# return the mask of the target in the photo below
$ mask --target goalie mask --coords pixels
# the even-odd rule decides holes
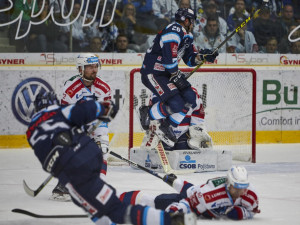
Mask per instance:
[[[227,179],[228,185],[231,185],[235,188],[240,189],[244,189],[248,188],[249,184],[248,175],[247,171],[244,167],[240,166],[233,166],[228,170],[227,175]]]
[[[36,97],[34,102],[35,112],[37,112],[44,108],[45,108],[51,105],[60,105],[56,95],[54,92],[40,92]]]
[[[79,73],[79,74],[82,78],[83,79],[89,81],[91,81],[85,78],[84,77],[84,70],[86,65],[90,65],[97,64],[97,66],[101,68],[100,60],[99,59],[95,54],[89,53],[83,53],[79,55],[78,56],[76,60],[76,67]],[[80,69],[81,67],[81,71]]]

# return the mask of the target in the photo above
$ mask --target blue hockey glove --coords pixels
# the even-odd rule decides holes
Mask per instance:
[[[205,60],[211,63],[213,63],[214,62],[216,58],[219,54],[217,51],[213,54],[213,51],[208,49],[201,49],[199,52],[200,59],[203,61]]]
[[[172,187],[174,182],[177,178],[178,177],[174,174],[167,174],[163,177],[163,181],[170,185]]]
[[[191,84],[186,80],[185,75],[186,74],[182,73],[179,69],[177,72],[173,73],[170,79],[170,82],[174,83],[176,87],[180,90],[183,90],[191,86]]]

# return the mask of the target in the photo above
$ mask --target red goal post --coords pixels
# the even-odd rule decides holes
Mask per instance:
[[[214,143],[214,150],[220,146],[220,150],[232,150],[233,154],[233,159],[244,161],[256,162],[256,70],[249,68],[200,68],[189,79],[190,83],[202,94],[201,89],[201,85],[205,83],[208,89],[207,94],[206,122],[208,131],[211,136]],[[141,104],[145,104],[149,91],[141,82],[140,68],[137,68],[130,71],[129,112],[129,150],[133,147],[139,147],[143,136],[143,132],[140,127],[137,114],[138,108]],[[191,68],[182,68],[181,72],[190,73],[193,69]]]

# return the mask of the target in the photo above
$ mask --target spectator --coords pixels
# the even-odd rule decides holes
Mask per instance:
[[[26,44],[28,52],[65,52],[69,51],[67,45],[62,42],[58,40],[60,27],[57,26],[53,21],[51,17],[47,17],[49,18],[44,22],[38,25],[34,25],[32,26],[30,31],[28,40]],[[32,20],[36,22],[38,21],[42,21],[48,16],[49,12],[49,1],[47,0],[44,2],[43,0],[39,0],[38,5],[39,9],[43,9],[39,17]]]
[[[282,33],[281,27],[279,23],[270,19],[270,11],[267,9],[262,9],[259,14],[259,17],[255,19],[253,24],[254,26],[254,35],[258,45],[260,51],[267,43],[267,40],[271,38],[272,37],[276,37],[276,38],[279,43],[281,33]]]
[[[153,0],[123,0],[123,5],[126,6],[126,4],[130,3],[134,5],[136,10],[136,20],[137,28],[140,33],[149,34],[153,34],[157,31],[157,27],[155,22],[156,18],[153,14]]]
[[[300,41],[296,41],[298,42],[292,42],[291,47],[291,53],[294,54],[300,54]]]
[[[289,31],[288,34],[287,34],[281,38],[281,40],[278,46],[278,49],[280,53],[286,54],[290,52],[291,52],[291,43],[288,39],[289,34],[295,29],[296,29],[297,25],[298,24],[294,24],[289,27]],[[296,30],[291,36],[292,41],[293,40],[296,39],[300,37],[300,30]]]
[[[154,35],[147,35],[147,37],[146,41],[142,44],[141,44],[140,48],[140,52],[147,52],[145,51],[153,45],[153,42],[156,36],[156,34]],[[159,32],[165,28],[169,23],[166,21],[162,21],[159,25],[158,23],[158,28],[157,32]]]
[[[225,40],[225,37],[220,33],[219,28],[218,18],[216,17],[208,17],[207,20],[206,26],[205,26],[203,31],[201,31],[199,36],[195,38],[195,42],[194,43],[198,50],[203,49],[208,49],[213,50],[220,45],[223,40]],[[219,53],[224,53],[225,51],[225,46],[224,46],[219,49]]]
[[[99,37],[94,37],[90,39],[90,43],[85,50],[85,52],[93,52],[95,53],[102,52],[102,39]]]
[[[87,36],[87,34],[91,28],[89,27],[83,27],[83,24],[89,22],[87,21],[83,21],[84,17],[80,15],[77,20],[69,26],[63,26],[62,29],[65,33],[66,34],[65,36],[66,40],[70,40],[66,37],[73,38],[71,39],[72,43],[72,46],[69,42],[70,47],[70,51],[76,52],[80,52],[83,49],[89,44]],[[73,20],[77,17],[80,12],[81,7],[80,3],[75,2],[73,7],[73,11],[70,17],[72,21]]]
[[[245,1],[243,0],[236,0],[234,7],[234,13],[228,16],[227,23],[228,26],[230,31],[232,31],[244,21],[249,17],[249,13],[247,16],[245,13]],[[253,28],[252,21],[251,19],[247,24],[247,30],[253,32]]]
[[[112,52],[114,48],[114,43],[119,33],[118,28],[114,23],[114,22],[109,23],[107,26],[103,27],[99,27],[99,22],[97,21],[93,23],[91,28],[92,29],[88,30],[88,36],[91,38],[96,36],[101,38],[102,40],[102,52]],[[112,18],[111,19],[112,14],[111,10],[107,9],[105,12],[103,19],[103,24],[107,24]]]
[[[118,53],[135,53],[135,51],[131,49],[128,49],[128,39],[126,35],[124,34],[119,34],[116,40],[116,48],[115,52]]]
[[[128,37],[129,43],[133,43],[133,39],[136,32],[136,30],[135,32],[137,22],[136,15],[136,10],[135,6],[131,3],[129,3],[124,6],[124,7],[121,19],[116,23],[119,30],[123,33]]]
[[[261,53],[278,53],[278,42],[276,38],[275,37],[271,37],[271,38],[267,40],[266,46],[264,46],[260,52]]]
[[[9,34],[11,43],[15,44],[16,46],[16,52],[24,52],[25,50],[25,45],[27,41],[28,37],[28,35],[21,39],[15,39],[16,36],[20,36],[24,34],[28,31],[29,26],[29,22],[31,19],[31,12],[34,11],[34,13],[38,13],[38,5],[36,4],[34,5],[35,1],[33,0],[26,0],[24,4],[23,5],[23,0],[15,0],[13,12],[11,16],[11,20],[13,20],[19,17],[20,13],[23,12],[22,19],[23,20],[19,22],[11,25],[10,28]],[[21,26],[19,28],[18,26],[20,22]]]
[[[254,53],[258,52],[258,46],[257,44],[254,36],[253,33],[247,30],[246,29],[247,26],[244,26],[239,30],[237,34],[236,34],[228,41],[228,45],[227,52],[230,53]]]
[[[205,4],[203,5],[204,9],[204,13],[200,15],[200,19],[197,19],[194,28],[194,35],[197,36],[199,35],[200,31],[202,31],[205,26],[207,22],[207,18],[210,17],[217,17],[218,19],[219,25],[219,29],[220,31],[223,36],[226,36],[227,32],[227,24],[225,20],[217,14],[217,6],[214,0],[210,0]]]
[[[293,8],[293,6],[291,5],[285,5],[283,8],[282,14],[280,19],[280,23],[283,29],[283,33],[281,33],[281,36],[283,36],[287,34],[289,30],[289,27],[294,23],[295,23]]]
[[[175,0],[153,0],[153,4],[152,6],[153,8],[153,12],[157,19],[156,24],[160,23],[161,20],[165,20],[169,22],[169,23],[173,20],[175,16],[175,12],[178,10],[178,6]]]

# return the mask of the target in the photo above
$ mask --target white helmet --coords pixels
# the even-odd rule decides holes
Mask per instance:
[[[90,53],[82,53],[77,57],[76,62],[76,67],[78,71],[79,71],[79,67],[82,67],[82,72],[78,72],[80,73],[81,77],[83,74],[84,70],[84,66],[87,65],[97,64],[101,67],[100,61],[98,57],[94,54]]]
[[[228,170],[227,175],[227,180],[228,184],[234,186],[232,187],[240,189],[244,189],[248,188],[249,184],[248,175],[247,170],[242,166],[233,166]]]

